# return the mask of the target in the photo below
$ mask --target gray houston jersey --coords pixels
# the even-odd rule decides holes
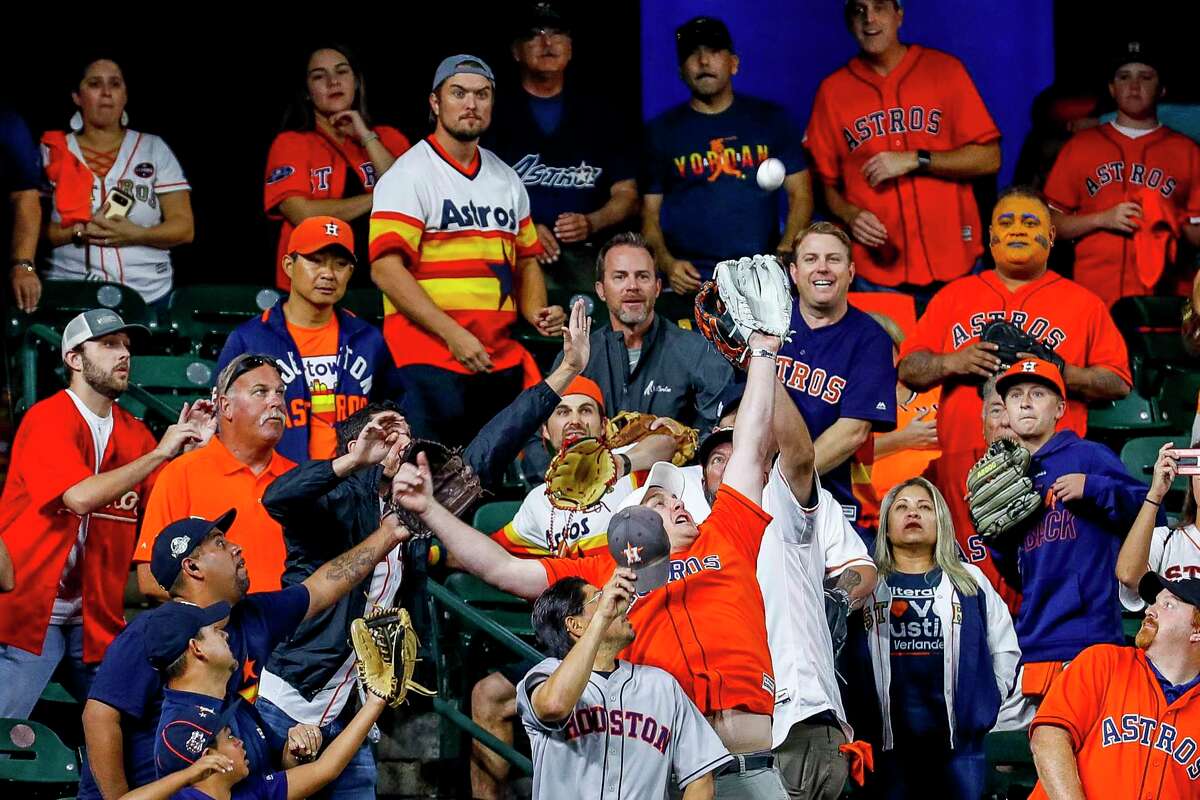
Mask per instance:
[[[620,800],[666,797],[669,776],[674,772],[681,788],[725,763],[730,755],[705,718],[668,673],[657,668],[619,661],[617,669],[607,677],[594,671],[572,715],[560,723],[547,725],[533,714],[530,695],[562,661],[550,657],[531,669],[517,687],[518,712],[530,739],[534,765],[533,800]]]

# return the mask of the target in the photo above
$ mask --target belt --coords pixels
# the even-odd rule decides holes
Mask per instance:
[[[774,763],[774,756],[769,753],[764,754],[732,754],[733,759],[717,769],[715,775],[718,777],[729,774],[744,774],[751,771],[771,768]]]

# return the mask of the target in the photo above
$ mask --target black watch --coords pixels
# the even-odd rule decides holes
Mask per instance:
[[[917,172],[922,173],[927,173],[931,170],[932,164],[931,152],[926,149],[920,149],[916,151],[917,153]]]
[[[83,229],[77,229],[73,231],[71,238],[72,243],[77,247],[82,247],[85,241]]]

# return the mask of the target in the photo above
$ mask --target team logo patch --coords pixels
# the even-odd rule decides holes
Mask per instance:
[[[637,547],[630,544],[621,552],[625,557],[628,564],[638,563],[642,562],[641,551],[643,547]]]
[[[340,234],[340,230],[339,226],[335,223],[326,223],[324,227],[326,235],[334,237],[338,237]]]
[[[186,536],[180,536],[172,539],[170,543],[170,551],[172,556],[176,558],[180,557],[187,549],[190,543],[190,537]]]
[[[287,165],[276,167],[268,176],[266,182],[268,185],[276,183],[289,177],[295,173],[294,167]]]
[[[185,749],[190,753],[198,754],[203,751],[205,743],[205,734],[198,730],[192,732],[185,745]]]
[[[772,676],[762,672],[762,688],[774,696],[776,688]]]
[[[150,162],[141,162],[134,167],[134,174],[140,178],[147,179],[153,176],[155,172],[155,166]]]

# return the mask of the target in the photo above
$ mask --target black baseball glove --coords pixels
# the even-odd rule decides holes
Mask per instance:
[[[1064,360],[1051,349],[1010,322],[999,320],[995,320],[986,324],[980,334],[980,341],[994,344],[998,346],[996,354],[1006,369],[1020,360],[1019,353],[1029,353],[1040,359],[1053,363],[1061,372],[1064,368]]]

